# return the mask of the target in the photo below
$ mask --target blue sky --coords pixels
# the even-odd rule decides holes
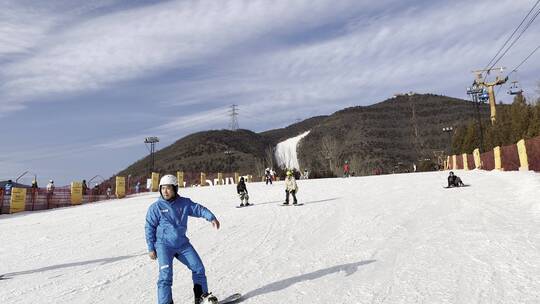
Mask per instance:
[[[190,133],[203,130],[227,128],[229,106],[238,104],[240,127],[258,131],[282,127],[301,119],[332,112],[352,105],[367,105],[382,101],[397,92],[413,91],[466,98],[465,89],[473,80],[472,70],[484,67],[536,1],[512,0],[489,1],[434,1],[288,0],[284,1],[250,0],[117,1],[113,0],[87,1],[18,1],[0,0],[0,125],[3,137],[0,147],[0,179],[14,178],[26,171],[37,175],[41,185],[51,178],[62,184],[99,175],[107,178],[148,153],[143,141],[145,136],[160,136],[159,149]],[[512,69],[540,43],[540,21],[536,21],[499,64]],[[530,97],[535,96],[536,85],[540,80],[540,52],[514,73]],[[498,97],[508,103],[511,99],[502,88]]]

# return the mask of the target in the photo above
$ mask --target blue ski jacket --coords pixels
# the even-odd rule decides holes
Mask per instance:
[[[205,218],[208,221],[212,221],[217,218],[212,212],[203,206],[194,202],[188,198],[178,196],[174,201],[169,202],[161,197],[149,207],[146,216],[145,233],[148,251],[155,251],[156,243],[171,248],[178,248],[190,241],[186,236],[188,216]]]

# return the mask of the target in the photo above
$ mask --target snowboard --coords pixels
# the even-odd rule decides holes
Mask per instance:
[[[218,304],[222,304],[233,303],[236,301],[240,300],[242,298],[242,294],[238,293],[235,293],[223,299],[218,301]]]
[[[241,208],[250,207],[254,205],[252,204],[248,204],[250,205],[245,206],[247,205],[241,206],[237,205],[236,208]]]
[[[446,189],[453,188],[459,188],[468,187],[471,185],[467,184],[462,185],[464,186],[454,187],[456,186],[452,187],[444,186],[442,187]]]
[[[283,206],[301,206],[305,205],[303,203],[291,204],[284,204],[282,203],[278,205]]]

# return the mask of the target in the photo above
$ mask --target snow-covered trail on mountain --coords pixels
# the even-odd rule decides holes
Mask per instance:
[[[299,135],[288,139],[277,144],[275,151],[275,157],[277,161],[278,166],[282,168],[293,169],[293,168],[299,170],[301,169],[299,165],[297,154],[297,148],[299,141],[310,133],[310,131],[307,131]]]

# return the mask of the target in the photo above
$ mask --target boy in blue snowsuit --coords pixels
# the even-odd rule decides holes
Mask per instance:
[[[208,292],[207,282],[204,265],[196,251],[192,246],[185,234],[187,229],[188,216],[201,217],[212,223],[219,230],[220,223],[212,212],[203,206],[193,202],[188,198],[181,197],[177,194],[178,186],[176,177],[172,175],[166,175],[161,178],[159,186],[161,197],[149,207],[146,217],[145,232],[149,255],[152,260],[157,259],[159,264],[158,299],[158,304],[173,304],[171,287],[173,278],[173,258],[176,258],[191,270],[194,286],[195,304],[210,303],[218,303],[217,298]]]

